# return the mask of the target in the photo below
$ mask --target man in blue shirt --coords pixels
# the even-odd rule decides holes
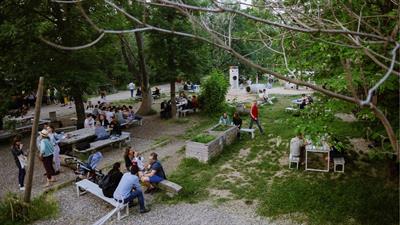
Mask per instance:
[[[144,182],[146,186],[150,186],[149,187],[145,192],[146,193],[151,193],[155,191],[156,191],[156,187],[151,184],[158,183],[167,178],[166,177],[163,168],[161,164],[158,160],[158,155],[154,152],[150,154],[149,162],[150,160],[150,173],[144,174],[142,178],[142,182]]]
[[[138,174],[138,169],[137,165],[133,165],[132,167],[131,165],[131,171],[124,174],[121,179],[113,195],[114,199],[125,204],[129,202],[129,206],[133,205],[133,199],[137,197],[138,199],[140,209],[140,213],[145,213],[150,211],[151,210],[145,208],[144,198],[139,180],[139,178],[134,174]]]

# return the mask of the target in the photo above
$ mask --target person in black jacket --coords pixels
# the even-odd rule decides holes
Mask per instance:
[[[15,162],[19,171],[18,179],[19,181],[19,187],[21,191],[25,190],[24,183],[24,178],[26,173],[25,170],[26,162],[26,158],[25,154],[23,150],[23,145],[21,142],[20,136],[19,138],[18,136],[14,138],[13,143],[11,149],[11,151],[14,157]]]
[[[132,147],[127,147],[125,150],[124,156],[124,160],[127,171],[130,171],[130,167],[132,166],[132,161],[134,158],[134,153],[133,149],[130,148]]]
[[[120,166],[121,166],[120,162],[115,162],[117,163],[114,163],[113,167],[106,176],[109,178],[105,179],[107,182],[102,184],[101,186],[104,196],[111,198],[113,198],[113,194],[119,183],[123,175],[121,171],[120,170]]]
[[[113,135],[120,136],[122,132],[121,130],[121,126],[119,122],[116,117],[117,116],[113,116],[112,118],[112,122],[110,124],[110,128],[112,128],[111,135]]]
[[[235,112],[233,116],[233,120],[232,121],[235,126],[238,127],[237,137],[240,139],[240,131],[242,124],[242,120],[239,115],[238,112]]]

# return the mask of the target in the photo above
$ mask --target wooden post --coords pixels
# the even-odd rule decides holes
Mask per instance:
[[[44,78],[40,76],[38,87],[36,98],[35,110],[34,119],[31,132],[29,157],[28,158],[27,178],[25,188],[24,198],[24,202],[29,203],[30,201],[32,186],[33,175],[34,169],[34,165],[36,150],[37,152],[36,140],[38,128],[38,124],[40,119],[40,112],[42,100],[43,92],[43,86]]]

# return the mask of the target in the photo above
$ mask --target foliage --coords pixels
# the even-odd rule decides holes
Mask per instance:
[[[305,122],[303,117],[296,117],[283,112],[293,97],[280,97],[277,104],[260,107],[260,120],[266,128],[267,136],[258,135],[253,139],[246,135],[242,136],[241,140],[225,148],[221,154],[205,164],[193,159],[184,159],[175,172],[170,176],[171,180],[182,185],[183,189],[182,195],[172,198],[161,195],[162,200],[172,203],[182,202],[196,202],[206,199],[209,194],[207,190],[214,189],[232,193],[225,201],[239,199],[249,204],[257,202],[258,213],[264,216],[276,218],[289,215],[291,219],[301,223],[312,224],[394,224],[399,220],[396,210],[399,206],[397,201],[399,194],[397,182],[388,180],[382,166],[387,162],[380,157],[368,162],[367,167],[361,167],[350,158],[346,158],[346,173],[339,175],[335,173],[309,173],[302,171],[302,166],[299,171],[289,170],[285,161],[288,156],[288,142],[295,134],[297,123],[305,124],[317,121],[319,125],[325,124],[333,137],[337,136],[343,140],[355,137],[362,137],[365,129],[365,123],[355,122],[349,123],[343,122],[331,117],[318,122],[318,117],[312,117],[317,113],[305,114],[311,116]],[[370,176],[373,170],[382,172],[376,176]],[[347,152],[352,152],[351,146],[346,146]],[[242,155],[242,150],[248,149],[248,153]],[[213,118],[209,118],[209,124],[215,122]],[[206,121],[202,121],[202,125],[207,125]],[[243,120],[244,125],[249,121]]]
[[[200,107],[205,113],[210,114],[214,114],[219,113],[224,110],[225,104],[225,96],[227,93],[229,85],[223,74],[217,71],[213,71],[209,76],[204,79],[202,83],[201,88],[199,99]]]
[[[231,128],[231,126],[220,124],[218,125],[211,130],[214,131],[224,131],[230,128]]]
[[[5,116],[3,119],[3,127],[5,130],[14,131],[15,131],[17,125],[17,121],[16,120],[12,120],[10,116]]]
[[[32,200],[30,204],[23,202],[21,198],[17,194],[13,193],[8,193],[2,200],[0,203],[0,224],[6,225],[10,225],[29,224],[35,221],[42,219],[50,218],[55,216],[58,212],[58,206],[57,202],[48,195],[43,195],[36,197]]]
[[[208,143],[216,138],[215,137],[215,136],[207,134],[200,134],[191,139],[191,141],[195,142],[204,143],[204,144]]]

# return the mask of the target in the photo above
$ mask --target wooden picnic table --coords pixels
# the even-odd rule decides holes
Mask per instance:
[[[81,129],[69,132],[64,134],[65,139],[64,137],[59,143],[62,145],[71,145],[80,142],[89,138],[95,137],[95,129],[89,128],[84,128],[82,129]]]
[[[31,116],[21,116],[19,117],[18,117],[13,118],[9,119],[15,121],[19,123],[31,120],[35,117]]]

